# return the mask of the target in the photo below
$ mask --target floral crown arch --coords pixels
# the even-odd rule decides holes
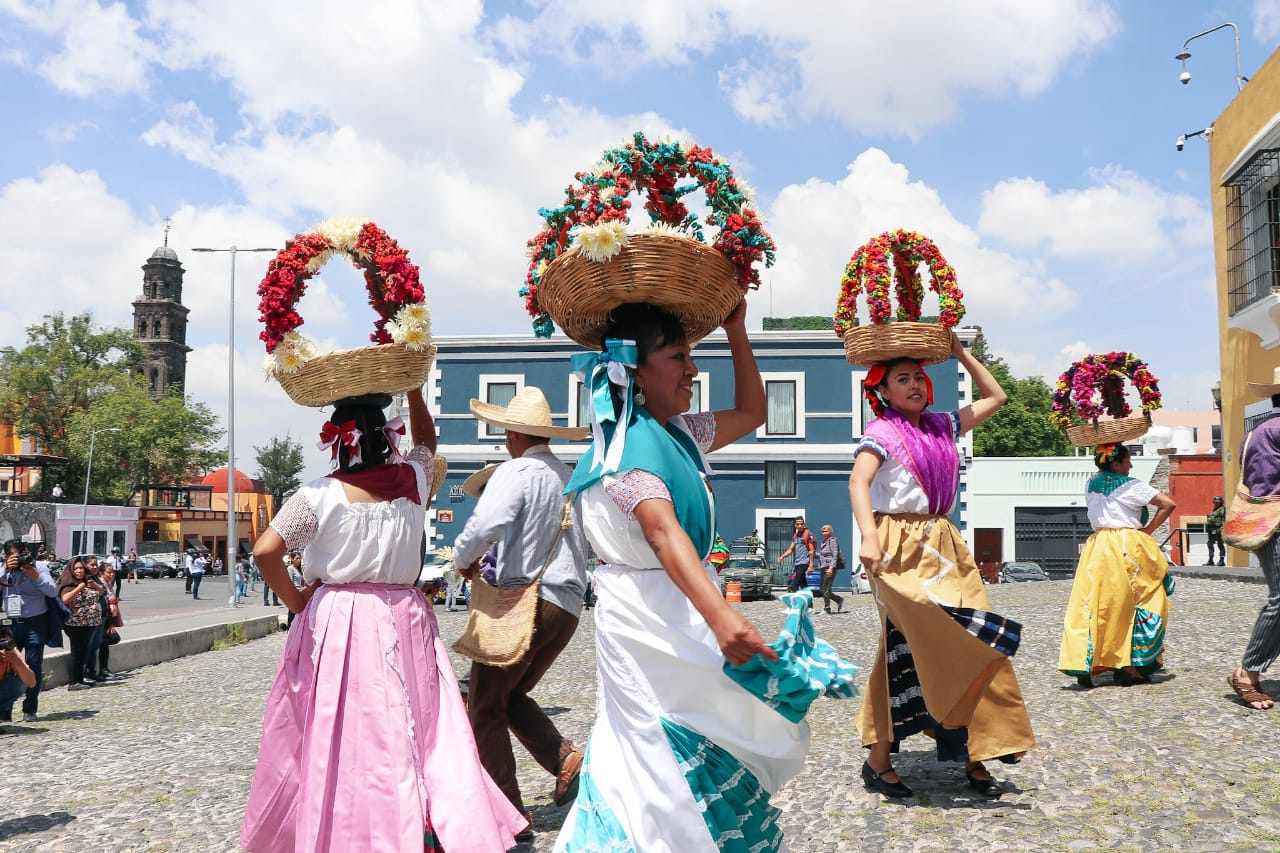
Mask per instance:
[[[1163,405],[1157,379],[1145,362],[1131,352],[1115,351],[1102,354],[1091,354],[1073,364],[1059,376],[1055,387],[1050,418],[1054,425],[1067,432],[1069,439],[1078,446],[1091,446],[1129,441],[1146,433],[1151,424],[1150,413]],[[1126,379],[1138,391],[1142,415],[1131,416],[1133,409],[1125,393]],[[1104,412],[1111,420],[1099,421]]]
[[[399,393],[424,382],[436,349],[431,344],[430,317],[418,268],[410,262],[407,252],[372,221],[356,218],[327,219],[310,230],[297,234],[272,260],[259,287],[259,318],[265,327],[259,336],[266,346],[265,371],[278,381],[294,401],[306,406],[325,406],[341,398],[372,393]],[[296,307],[312,277],[334,256],[345,256],[363,273],[369,300],[378,316],[369,340],[376,346],[319,354],[313,341],[298,331],[304,322]]]
[[[663,138],[653,143],[638,131],[628,141],[606,150],[590,170],[576,173],[561,206],[539,209],[545,227],[526,243],[530,261],[521,293],[538,337],[548,337],[556,325],[587,348],[600,349],[607,310],[625,302],[651,301],[671,310],[683,319],[691,343],[717,327],[747,289],[759,288],[757,261],[772,266],[775,247],[752,203],[752,191],[712,149]],[[630,194],[642,193],[650,225],[645,232],[629,233]],[[708,213],[702,220],[688,209],[683,197],[698,190],[704,193]],[[713,239],[707,240],[703,225],[719,228]]]

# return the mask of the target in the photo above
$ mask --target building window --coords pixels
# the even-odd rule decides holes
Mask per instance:
[[[805,438],[805,374],[801,372],[762,373],[766,393],[767,415],[765,424],[755,432],[758,438]]]
[[[577,427],[589,426],[592,421],[591,396],[586,389],[584,383],[575,376],[570,375],[570,394],[569,398],[571,402],[570,411],[574,412],[574,418],[569,425]]]
[[[497,406],[508,406],[516,395],[524,387],[524,375],[481,375],[479,382],[478,399]],[[504,435],[504,430],[478,421],[478,437],[483,440]]]
[[[710,406],[708,393],[709,383],[709,372],[703,371],[693,382],[691,402],[686,414],[693,414],[709,410]]]
[[[1229,311],[1233,314],[1250,304],[1274,293],[1280,293],[1280,149],[1264,149],[1256,153],[1241,170],[1224,185],[1227,192],[1228,280]]]
[[[794,499],[797,495],[797,467],[795,461],[766,461],[765,466],[765,498],[781,498]]]
[[[143,540],[149,542],[159,541],[160,530],[158,522],[144,522],[143,527]]]

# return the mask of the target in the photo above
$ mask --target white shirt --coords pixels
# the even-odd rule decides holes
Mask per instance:
[[[555,457],[547,444],[531,446],[521,457],[507,461],[496,469],[463,530],[454,543],[455,564],[466,567],[482,556],[494,542],[498,542],[497,580],[499,588],[529,584],[546,562],[560,527],[565,498],[563,491],[572,474],[571,468]],[[573,526],[564,532],[542,578],[540,597],[575,615],[580,613],[585,588],[586,552],[580,513],[575,505],[572,511]]]
[[[190,568],[190,574],[203,574],[207,565],[207,562],[203,556],[198,556],[193,561]]]
[[[1146,506],[1159,492],[1149,484],[1133,478],[1107,495],[1096,492],[1087,492],[1086,499],[1089,521],[1094,529],[1109,528],[1141,528],[1140,515],[1142,507]]]

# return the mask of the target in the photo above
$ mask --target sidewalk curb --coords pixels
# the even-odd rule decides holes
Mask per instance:
[[[1262,584],[1266,582],[1260,569],[1248,567],[1175,566],[1170,564],[1168,572],[1176,577],[1183,577],[1203,579],[1221,580],[1245,583]]]
[[[246,619],[230,619],[224,623],[191,628],[165,634],[122,640],[111,649],[110,663],[112,671],[121,672],[210,651],[215,641],[226,639],[230,625],[243,625],[246,640],[258,639],[281,629],[283,622],[279,614],[274,614]],[[46,649],[43,668],[45,690],[66,685],[70,679],[70,656],[65,637],[63,649]]]

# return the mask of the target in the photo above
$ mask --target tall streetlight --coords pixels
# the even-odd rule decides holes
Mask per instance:
[[[227,529],[225,569],[227,573],[229,598],[229,605],[235,600],[235,576],[232,570],[233,561],[238,555],[238,535],[236,523],[235,499],[234,410],[234,362],[235,358],[234,329],[236,255],[240,252],[277,252],[276,248],[259,248],[241,249],[233,245],[227,248],[210,248],[206,247],[192,248],[192,252],[213,253],[225,252],[231,255],[229,312],[228,397],[227,433],[228,439],[227,470]]]
[[[90,450],[88,459],[84,495],[82,506],[81,547],[80,554],[90,553],[87,541],[87,509],[96,435],[105,432],[116,432],[123,431],[122,428],[102,428],[91,432]]]

